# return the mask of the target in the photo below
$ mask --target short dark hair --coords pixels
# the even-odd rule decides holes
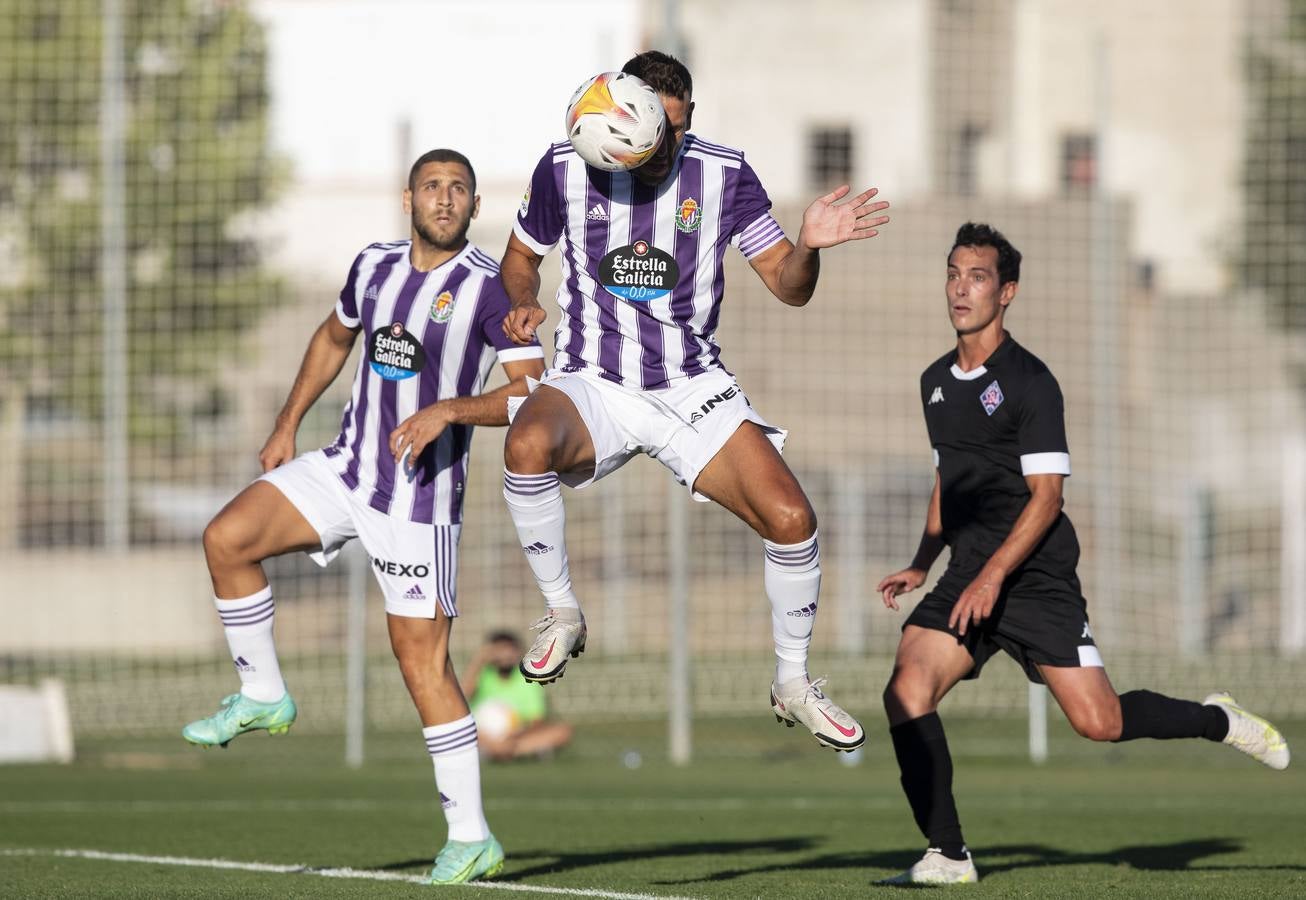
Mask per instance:
[[[633,75],[648,83],[656,92],[670,97],[687,98],[692,95],[692,79],[688,68],[679,60],[673,56],[658,50],[648,50],[633,57],[621,68],[623,73]]]
[[[950,261],[953,252],[959,247],[991,247],[996,249],[998,254],[997,269],[999,287],[1009,281],[1018,283],[1020,275],[1021,254],[1005,237],[1000,231],[985,223],[967,222],[958,229],[948,256]]]
[[[420,156],[412,165],[408,179],[408,189],[413,192],[416,188],[416,178],[421,168],[428,163],[457,163],[462,165],[467,169],[470,179],[471,194],[476,195],[476,177],[472,165],[466,156],[454,150],[445,148],[431,149]]]
[[[485,639],[486,644],[491,644],[501,642],[507,642],[519,647],[524,646],[519,637],[513,632],[505,630],[496,630],[488,633]]]

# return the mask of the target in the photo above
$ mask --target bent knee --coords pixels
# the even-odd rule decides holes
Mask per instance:
[[[509,429],[505,439],[504,456],[505,467],[510,471],[521,474],[538,474],[549,470],[553,454],[553,436],[549,427],[544,423],[536,421],[514,423]]]
[[[882,700],[885,709],[892,723],[914,719],[928,714],[936,710],[938,703],[937,690],[927,672],[909,667],[898,667],[894,672],[884,690]]]
[[[1120,717],[1106,714],[1088,714],[1074,717],[1070,719],[1071,724],[1076,733],[1089,740],[1097,742],[1109,742],[1118,739],[1122,732],[1122,723]]]
[[[237,516],[223,513],[214,518],[203,531],[202,541],[206,556],[210,563],[236,563],[256,560],[248,560],[254,543],[251,531]]]
[[[808,540],[815,534],[817,526],[816,516],[806,497],[801,494],[797,497],[774,505],[766,511],[761,522],[762,535],[765,539],[777,544],[795,544]]]

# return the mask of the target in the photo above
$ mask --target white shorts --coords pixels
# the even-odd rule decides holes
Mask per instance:
[[[371,561],[372,570],[382,590],[387,613],[405,617],[434,618],[437,604],[447,617],[457,617],[456,595],[457,549],[461,525],[433,525],[410,521],[377,511],[344,485],[320,450],[305,453],[289,463],[265,473],[258,479],[274,486],[292,503],[319,535],[321,549],[307,553],[316,564],[325,567],[351,538],[358,537]]]
[[[757,414],[732,376],[720,368],[661,390],[640,390],[620,386],[587,371],[567,373],[549,369],[539,383],[527,379],[532,392],[540,383],[564,392],[573,403],[589,431],[595,451],[595,472],[588,478],[560,474],[560,481],[574,488],[583,488],[616,470],[637,454],[646,454],[664,464],[682,484],[692,487],[700,473],[745,420],[756,423],[781,452],[788,431],[773,427]],[[509,419],[514,418],[525,397],[509,397]],[[710,499],[695,492],[694,499],[705,502]]]

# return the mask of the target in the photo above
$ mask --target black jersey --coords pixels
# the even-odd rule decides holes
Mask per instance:
[[[1063,401],[1059,386],[1047,366],[1008,335],[990,357],[978,368],[966,373],[956,366],[957,352],[953,350],[926,369],[921,378],[921,397],[940,480],[943,536],[952,551],[954,567],[977,572],[1007,537],[1031,495],[1024,476],[1036,474],[1070,474],[1070,459],[1065,435]],[[1062,512],[1021,568],[1042,570],[1060,576],[1073,575],[1080,549],[1070,521]]]

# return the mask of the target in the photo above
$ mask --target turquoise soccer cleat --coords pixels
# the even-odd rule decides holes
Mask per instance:
[[[205,748],[215,745],[224,747],[237,735],[256,730],[266,730],[273,735],[286,733],[297,718],[297,705],[287,691],[278,701],[267,703],[255,701],[239,693],[227,696],[221,702],[219,710],[211,716],[191,722],[183,728],[182,735],[187,741]]]
[[[501,844],[491,834],[486,840],[475,842],[448,841],[436,858],[429,879],[430,884],[451,884],[467,882],[480,878],[492,878],[502,870],[504,863],[504,854]]]

